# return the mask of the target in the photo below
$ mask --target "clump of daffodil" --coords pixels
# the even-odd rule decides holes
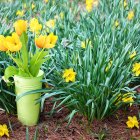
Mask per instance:
[[[5,37],[2,35],[0,35],[0,51],[7,51],[8,50],[5,46]]]
[[[139,76],[140,74],[140,63],[138,63],[137,62],[133,65],[132,72],[136,75],[134,76]]]
[[[119,27],[120,23],[119,20],[116,20],[114,24],[116,28]]]
[[[66,82],[75,82],[76,72],[74,72],[73,68],[69,68],[71,69],[65,69],[63,72],[63,78],[64,78]]]
[[[86,0],[86,10],[89,12],[91,12],[93,8],[93,6],[98,6],[99,2],[99,0]]]
[[[135,57],[136,55],[136,51],[135,51],[131,54],[130,54],[129,58],[131,59]]]
[[[35,39],[35,43],[37,47],[42,48],[48,48],[46,49],[53,48],[54,47],[58,39],[58,36],[57,36],[52,33],[51,32],[48,36],[46,35],[41,35],[37,38]]]
[[[0,137],[4,136],[5,134],[8,138],[9,136],[9,131],[6,124],[2,124],[4,125],[0,125]]]
[[[24,31],[25,33],[27,29],[27,21],[23,20],[18,20],[14,23],[14,27],[16,32],[20,37]]]
[[[46,22],[46,26],[52,29],[56,28],[55,27],[55,23],[56,23],[55,19],[51,19]]]
[[[18,10],[16,13],[16,15],[22,17],[24,15],[24,11],[22,10]]]
[[[33,17],[30,21],[29,27],[30,25],[30,30],[35,33],[37,33],[42,29],[42,25],[39,23],[38,19],[34,18]]]
[[[36,7],[34,3],[33,2],[31,6],[32,10]]]
[[[128,12],[128,14],[127,18],[129,21],[133,19],[135,15],[133,10],[132,10]]]
[[[88,38],[87,40],[81,42],[81,47],[85,49],[87,46],[87,45],[91,46],[91,42]]]
[[[8,51],[12,52],[16,52],[20,50],[22,46],[22,44],[19,37],[17,33],[14,32],[14,34],[13,32],[11,36],[7,36],[5,39],[4,45],[6,49],[7,48]]]
[[[105,72],[107,72],[111,67],[113,63],[113,62],[114,61],[110,60],[106,68],[105,67]]]
[[[139,123],[136,116],[130,117],[132,116],[128,116],[128,121],[126,123],[129,129],[130,128],[135,128],[133,127],[139,128]]]

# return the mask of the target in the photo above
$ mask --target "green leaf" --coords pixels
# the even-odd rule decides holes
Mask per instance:
[[[67,117],[66,119],[68,119],[68,127],[69,125],[70,124],[72,119],[74,116],[78,111],[77,110],[73,110]]]
[[[31,74],[35,77],[36,77],[40,69],[42,64],[46,61],[47,61],[48,58],[44,58],[46,55],[47,57],[48,51],[40,51],[42,52],[37,52],[32,58],[31,60],[29,69]]]
[[[24,69],[28,71],[28,48],[27,50],[28,37],[25,31],[21,36],[20,39],[22,43],[21,54],[22,59],[23,63],[23,67],[26,68]]]
[[[10,66],[6,68],[4,75],[5,79],[7,80],[11,77],[17,74],[18,74],[18,69],[17,68],[13,66]]]

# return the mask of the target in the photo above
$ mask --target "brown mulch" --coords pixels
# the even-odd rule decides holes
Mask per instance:
[[[127,117],[128,116],[133,116],[138,114],[138,108],[134,106],[125,111],[120,110],[114,115],[102,121],[98,121],[96,120],[89,126],[86,119],[80,115],[76,115],[68,128],[67,123],[64,118],[68,115],[69,111],[65,109],[51,116],[47,114],[42,114],[38,125],[33,127],[29,127],[29,129],[30,139],[33,140],[35,133],[36,127],[38,130],[38,140],[132,140],[140,140],[140,129],[128,129],[126,125]],[[21,125],[20,123],[14,115],[5,115],[7,114],[1,111],[0,112],[0,124],[4,124],[4,123],[8,125],[8,119],[12,127],[12,132],[10,128],[9,127],[10,132],[10,136],[9,140],[26,140],[26,127]],[[52,106],[50,102],[46,103],[45,113],[50,111],[50,110]],[[8,138],[4,137],[0,139],[1,140],[8,140]]]

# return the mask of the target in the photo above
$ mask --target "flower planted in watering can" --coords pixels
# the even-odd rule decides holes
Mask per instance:
[[[32,19],[30,23],[30,28],[28,31],[28,25],[27,21],[23,20],[19,20],[14,23],[15,32],[13,32],[10,36],[6,36],[0,35],[0,51],[6,52],[9,56],[15,63],[17,65],[7,67],[5,71],[4,77],[8,80],[10,77],[14,77],[15,87],[15,91],[17,98],[23,93],[34,90],[41,89],[42,85],[41,81],[43,77],[44,72],[40,69],[42,65],[45,61],[47,61],[49,54],[49,49],[55,47],[58,37],[52,33],[48,35],[40,35],[37,37],[35,36],[34,40],[36,46],[34,49],[34,53],[31,52],[29,48],[31,48],[32,47],[27,44],[30,44],[28,39],[29,35],[29,32],[32,31],[34,35],[35,32],[39,32],[41,30],[42,26],[37,19]],[[19,121],[21,121],[24,125],[33,126],[31,125],[36,125],[38,121],[40,109],[40,103],[36,104],[35,100],[39,99],[41,95],[41,93],[33,93],[35,94],[30,94],[22,96],[22,97],[17,100],[17,112]]]

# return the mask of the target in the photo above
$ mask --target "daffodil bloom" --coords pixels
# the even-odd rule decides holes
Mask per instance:
[[[136,51],[135,51],[131,54],[130,54],[129,58],[130,56],[130,60],[131,59],[135,57],[136,55]]]
[[[53,48],[55,45],[58,39],[58,36],[57,36],[52,33],[50,33],[47,38],[48,38],[48,44],[47,48]]]
[[[34,7],[35,9],[35,4],[32,3],[31,7],[33,11]]]
[[[3,130],[5,135],[9,137],[9,131],[6,124],[3,124]]]
[[[85,49],[87,45],[91,46],[91,42],[88,38],[86,41],[82,41],[81,43],[81,47]]]
[[[74,82],[75,82],[76,72],[73,71],[73,68],[69,68],[71,69],[65,69],[63,73],[63,78],[64,78],[66,82],[71,82],[69,81]]]
[[[127,18],[129,21],[133,19],[135,15],[134,16],[134,11],[132,10],[128,12],[128,14]]]
[[[16,32],[20,37],[24,31],[25,33],[27,29],[27,21],[23,20],[18,20],[14,23],[14,27]]]
[[[93,6],[97,7],[99,3],[99,0],[86,0],[86,10],[89,12],[91,12],[93,8]]]
[[[12,33],[12,36],[7,36],[4,43],[6,48],[10,51],[13,52],[19,51],[21,49],[22,45],[22,42],[21,44],[20,39],[18,35],[16,34],[18,33]]]
[[[116,28],[119,27],[120,23],[117,19],[115,22],[115,26]]]
[[[50,28],[54,29],[55,25],[55,20],[54,19],[50,19],[50,20],[46,22],[46,26]]]
[[[125,104],[126,103],[130,102],[130,106],[133,104],[134,100],[131,94],[131,97],[126,97],[122,98],[122,100]],[[132,93],[129,93],[125,94],[125,96],[129,94],[130,94]]]
[[[48,3],[49,0],[44,0],[45,3]]]
[[[24,14],[24,11],[22,10],[23,11],[18,10],[16,13],[17,16],[21,16],[21,18]]]
[[[140,74],[140,63],[135,63],[133,66],[132,71],[135,75],[135,76],[139,76]]]
[[[86,10],[89,12],[91,12],[93,7],[92,4],[87,4],[86,6]]]
[[[60,14],[61,19],[64,19],[64,13],[62,11]]]
[[[127,1],[128,0],[124,0],[124,8],[126,8],[128,4]]]
[[[35,40],[36,46],[40,48],[48,48],[46,49],[53,48],[54,47],[57,41],[58,37],[56,36],[52,33],[51,34],[47,36],[46,35],[42,36],[44,35],[41,35],[37,38]]]
[[[111,68],[113,61],[110,61],[107,67],[106,66],[105,72],[106,72]]]
[[[2,35],[0,35],[0,51],[6,51],[9,50],[5,47],[4,43],[5,41],[5,37]]]
[[[93,3],[93,4],[96,8],[99,4],[99,0],[94,0]]]
[[[85,41],[82,41],[81,43],[81,47],[84,48],[86,48],[86,44]]]
[[[129,128],[133,128],[134,127],[139,128],[139,123],[136,116],[130,117],[132,116],[128,116],[128,121],[126,123],[128,127]]]
[[[0,127],[0,137],[4,136],[3,126],[1,124]]]
[[[27,7],[26,2],[25,4],[24,2],[23,6],[26,10]]]
[[[28,26],[30,26],[30,30],[33,32],[37,33],[42,29],[42,25],[40,24],[39,23],[38,19],[34,18],[33,17],[30,21],[30,25]]]
[[[5,125],[0,125],[0,137],[4,136],[5,134],[8,138],[9,136],[9,131],[6,125],[4,124]]]

